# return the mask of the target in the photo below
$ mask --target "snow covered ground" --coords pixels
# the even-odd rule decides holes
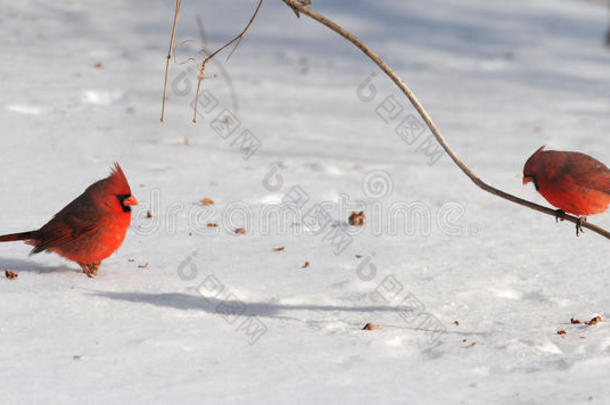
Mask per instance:
[[[140,203],[123,247],[103,264],[97,279],[87,279],[76,266],[54,255],[27,256],[29,247],[18,243],[0,245],[0,270],[11,269],[20,274],[17,280],[0,279],[0,394],[3,403],[370,403],[610,403],[610,329],[606,321],[594,326],[570,325],[570,318],[610,317],[608,241],[588,231],[577,240],[573,227],[481,192],[444,156],[437,155],[413,109],[384,76],[350,44],[308,18],[299,19],[279,1],[267,0],[243,43],[226,66],[227,77],[212,63],[205,84],[197,125],[191,123],[194,77],[186,66],[172,66],[166,123],[159,123],[163,70],[173,9],[173,1],[39,1],[4,2],[0,16],[2,60],[0,189],[3,193],[0,234],[38,228],[94,180],[104,177],[115,160],[120,162]],[[522,164],[538,146],[587,152],[610,164],[610,50],[603,45],[608,27],[608,6],[574,0],[375,2],[314,2],[314,7],[361,37],[401,75],[422,101],[460,156],[485,180],[509,192],[543,203],[533,188],[521,186]],[[252,1],[184,1],[176,40],[200,39],[197,15],[203,20],[210,48],[218,46],[241,30],[257,3]],[[364,209],[367,223],[361,228],[346,226],[348,213]],[[590,219],[610,228],[610,213]],[[178,57],[195,56],[194,47],[181,47]],[[381,330],[362,331],[368,322],[381,326]],[[209,207],[199,203],[204,196],[215,200]]]

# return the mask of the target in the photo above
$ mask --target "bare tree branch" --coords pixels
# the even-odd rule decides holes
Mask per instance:
[[[170,43],[166,63],[164,81],[163,94],[162,105],[161,117],[160,119],[163,123],[165,119],[165,108],[167,93],[167,84],[169,72],[169,68],[175,37],[176,28],[181,4],[181,0],[176,0],[175,14],[173,22]]]
[[[298,15],[299,12],[304,14],[326,26],[352,43],[371,59],[402,91],[420,115],[436,139],[453,161],[462,171],[467,176],[481,189],[499,197],[557,218],[557,211],[552,209],[518,197],[498,189],[484,182],[461,160],[447,142],[434,122],[411,90],[393,70],[373,51],[357,37],[340,26],[319,13],[308,8],[299,0],[281,0],[287,5]],[[610,239],[610,232],[589,222],[582,222],[582,226]],[[560,219],[569,221],[575,224],[579,224],[579,218],[565,213]]]
[[[300,0],[301,5],[306,6],[310,5],[312,4],[312,0]],[[300,18],[300,14],[298,9],[294,7],[291,7],[293,11],[297,17],[298,18]]]

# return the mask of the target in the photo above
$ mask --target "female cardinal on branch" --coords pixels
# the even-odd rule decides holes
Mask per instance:
[[[566,212],[580,217],[576,227],[577,237],[582,230],[582,222],[586,220],[587,215],[597,214],[606,211],[610,202],[610,170],[601,162],[585,154],[577,152],[549,151],[543,151],[543,145],[527,160],[523,170],[523,185],[533,181],[537,191],[550,203],[557,208],[557,218],[561,218]]]
[[[0,236],[0,242],[23,240],[34,247],[30,254],[34,254],[44,251],[51,251],[69,260],[77,262],[88,277],[96,275],[102,260],[108,257],[119,248],[123,241],[131,220],[131,205],[137,205],[137,201],[131,194],[131,190],[124,174],[119,164],[115,163],[110,175],[88,187],[84,192],[53,217],[50,221],[38,230]]]

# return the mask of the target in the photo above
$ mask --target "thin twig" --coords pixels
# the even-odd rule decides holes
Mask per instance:
[[[206,57],[201,64],[200,71],[198,76],[198,80],[194,105],[193,119],[193,123],[196,123],[197,112],[197,108],[201,83],[204,77],[204,73],[207,63],[215,57],[219,53],[234,43],[237,42],[235,46],[230,53],[227,59],[227,61],[239,45],[241,41],[252,24],[257,15],[260,8],[264,0],[259,0],[258,4],[253,14],[248,23],[241,33],[221,47]]]
[[[164,79],[163,95],[162,104],[161,118],[160,119],[163,123],[165,119],[165,108],[167,92],[167,84],[169,72],[169,68],[170,62],[172,55],[173,46],[175,38],[175,35],[178,18],[181,4],[181,0],[176,0],[175,14],[174,17],[170,42],[166,63]]]
[[[298,0],[281,0],[291,8],[300,12],[321,23],[345,38],[356,46],[374,62],[403,92],[425,122],[436,139],[442,147],[454,162],[462,171],[467,176],[480,188],[499,197],[554,217],[557,215],[556,210],[529,201],[512,195],[496,188],[484,182],[460,159],[447,142],[434,122],[411,90],[393,70],[373,51],[364,43],[354,35],[329,19],[305,6]],[[588,222],[583,222],[582,227],[589,229],[609,239],[610,239],[610,232],[600,227]],[[580,220],[576,217],[571,215],[566,214],[561,218],[573,223],[578,224]]]
[[[220,73],[229,88],[233,108],[232,112],[237,116],[239,116],[239,103],[237,95],[230,76],[224,64],[220,62],[215,59],[211,60],[213,61],[220,71]],[[208,54],[207,49],[207,37],[204,26],[202,18],[197,14],[197,22],[199,29],[201,40],[203,44],[202,49],[203,54],[206,55]]]

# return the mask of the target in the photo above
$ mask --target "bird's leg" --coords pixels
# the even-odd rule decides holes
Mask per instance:
[[[559,222],[559,220],[564,221],[565,211],[561,210],[562,209],[557,209],[555,212],[555,216],[556,222]]]
[[[80,262],[78,263],[83,271],[88,277],[92,278],[93,276],[90,271],[89,269],[89,265],[85,263],[80,263]]]
[[[101,262],[93,262],[95,263],[90,263],[89,266],[90,271],[93,275],[97,276],[98,270],[101,264]]]
[[[576,225],[576,233],[577,237],[581,234],[579,233],[584,233],[583,226],[581,225],[587,221],[587,217],[586,216],[583,216],[579,217],[577,222]]]
[[[95,263],[78,263],[81,267],[83,271],[87,276],[91,278],[95,276],[101,263],[102,262],[97,262]]]

